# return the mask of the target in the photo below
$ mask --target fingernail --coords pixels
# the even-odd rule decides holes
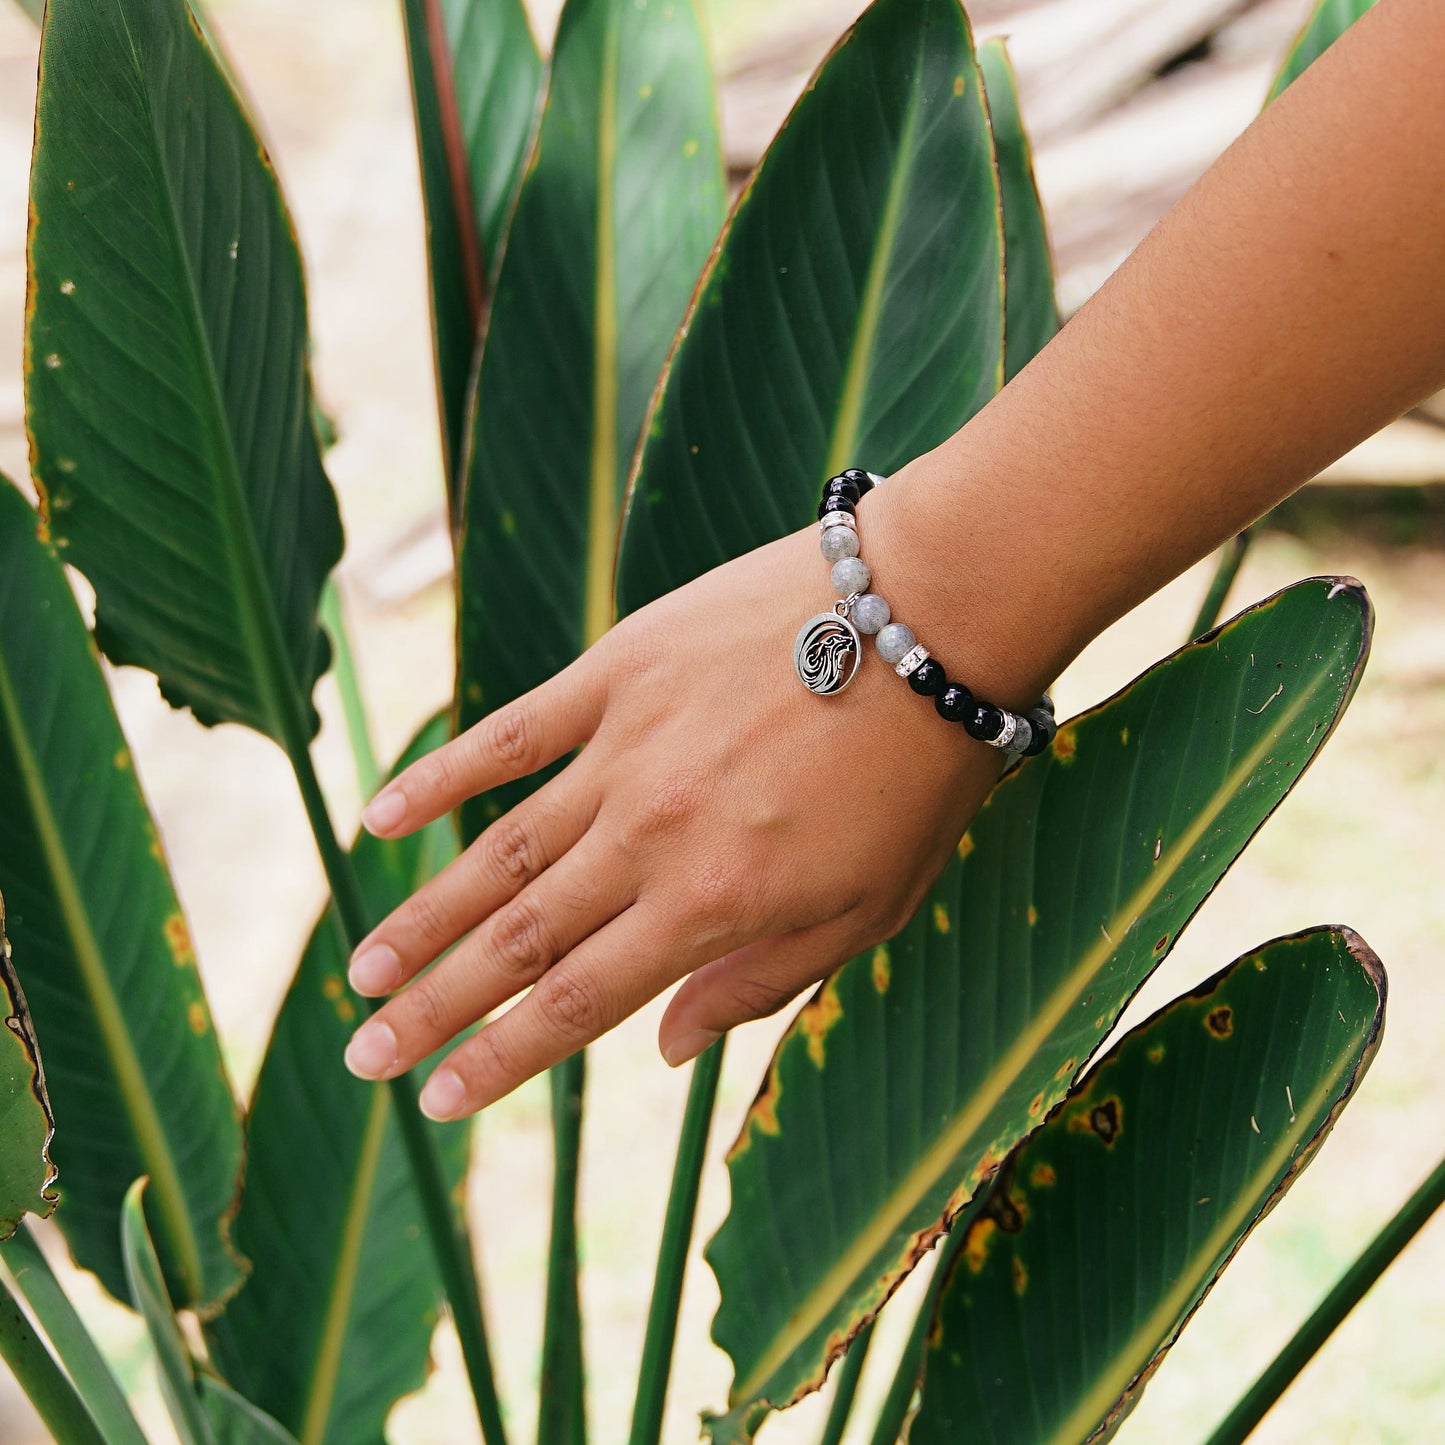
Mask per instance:
[[[395,950],[386,944],[374,944],[363,949],[351,962],[348,975],[351,985],[355,991],[365,996],[381,995],[391,991],[402,981],[401,961]]]
[[[383,833],[395,827],[404,817],[407,807],[405,795],[396,787],[389,787],[376,796],[362,812],[362,821],[368,830],[374,833]]]
[[[671,1043],[664,1051],[664,1057],[667,1064],[675,1068],[693,1059],[701,1053],[721,1036],[720,1032],[707,1029],[697,1029],[686,1034]]]
[[[421,1093],[419,1103],[422,1112],[434,1121],[442,1122],[457,1117],[462,1111],[465,1100],[465,1087],[460,1077],[451,1068],[441,1067],[434,1072]]]
[[[345,1065],[352,1073],[361,1078],[371,1080],[383,1078],[394,1066],[398,1058],[396,1037],[390,1026],[378,1020],[371,1020],[354,1034],[344,1054]]]

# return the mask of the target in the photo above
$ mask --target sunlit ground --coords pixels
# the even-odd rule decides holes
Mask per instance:
[[[1434,1095],[1445,993],[1438,826],[1445,813],[1445,555],[1422,545],[1390,550],[1340,529],[1308,540],[1271,535],[1254,552],[1235,591],[1236,606],[1306,574],[1350,571],[1367,582],[1380,612],[1375,654],[1357,701],[1318,763],[1193,925],[1134,1013],[1157,1005],[1260,941],[1321,921],[1351,923],[1391,970],[1390,1020],[1380,1058],[1317,1162],[1248,1244],[1156,1379],[1120,1437],[1136,1444],[1197,1441],[1445,1147],[1445,1118]],[[391,0],[236,0],[214,8],[267,128],[307,248],[320,385],[343,436],[330,461],[351,536],[344,580],[381,747],[390,754],[450,691],[451,603],[444,585],[411,592],[427,557],[398,547],[441,508],[415,163],[400,39]],[[160,703],[147,676],[115,678],[123,717],[163,832],[239,1087],[249,1088],[290,970],[324,894],[285,761],[268,743],[231,727],[207,733]],[[608,1445],[623,1438],[684,1082],[655,1055],[656,1006],[593,1050],[584,1171],[587,1343],[595,1440]],[[1445,1438],[1445,1223],[1437,1219],[1259,1431],[1261,1442],[1414,1442]],[[519,1440],[530,1438],[541,1309],[550,1152],[545,1087],[534,1083],[489,1113],[479,1127],[471,1199],[483,1251],[495,1352]],[[18,366],[34,37],[25,20],[0,15],[0,462],[23,472]],[[1063,713],[1105,696],[1182,639],[1205,583],[1196,570],[1098,642],[1056,689]],[[714,1281],[700,1262],[689,1275],[666,1441],[694,1440],[697,1409],[723,1402],[727,1360],[707,1342]],[[442,1332],[432,1384],[394,1414],[396,1442],[466,1442],[476,1435],[452,1338]],[[66,1276],[141,1399],[156,1440],[169,1439],[139,1329],[88,1280]],[[729,1143],[781,1025],[775,1022],[742,1032],[730,1049],[715,1144]],[[338,816],[350,827],[358,804],[329,684],[320,764]],[[711,1],[722,45],[784,11],[781,0]],[[766,1445],[815,1440],[823,1406],[813,1400],[765,1428]],[[43,1440],[7,1381],[0,1383],[0,1445]],[[715,1159],[706,1176],[699,1237],[706,1238],[726,1211],[726,1175]],[[882,1372],[869,1369],[863,1394],[875,1398]]]

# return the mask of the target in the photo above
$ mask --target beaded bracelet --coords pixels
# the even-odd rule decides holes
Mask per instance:
[[[1048,747],[1057,732],[1052,701],[1046,693],[1035,707],[1022,715],[977,699],[964,684],[950,682],[941,664],[919,643],[909,626],[891,620],[891,608],[884,598],[868,590],[872,573],[860,556],[856,508],[863,495],[885,480],[882,476],[853,468],[826,481],[818,512],[822,554],[831,565],[831,581],[840,598],[830,611],[810,618],[799,631],[794,650],[794,667],[801,682],[817,695],[841,692],[854,678],[861,660],[861,634],[875,635],[878,652],[919,696],[933,696],[937,712],[947,720],[960,723],[969,736],[1014,756],[1038,754]]]

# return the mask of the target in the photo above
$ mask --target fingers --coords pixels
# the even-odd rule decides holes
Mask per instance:
[[[392,1078],[424,1059],[466,1027],[540,979],[560,959],[602,929],[631,903],[627,871],[618,867],[611,845],[600,841],[595,830],[490,917],[450,955],[416,979],[356,1032],[346,1050],[346,1066],[362,1078]]]
[[[779,936],[759,940],[699,968],[683,984],[670,1002],[659,1025],[659,1047],[668,1065],[676,1067],[693,1059],[731,1027],[770,1015],[794,998],[802,988],[827,976],[857,951],[856,922],[846,915]]]
[[[362,820],[371,833],[384,837],[404,836],[449,811],[467,799],[500,784],[533,773],[590,739],[600,720],[605,696],[602,668],[590,651],[534,690],[490,714],[460,736],[418,760],[383,789],[363,811]]]
[[[580,944],[562,962],[543,975],[526,999],[461,1044],[434,1072],[420,1096],[421,1108],[435,1120],[454,1119],[488,1106],[537,1073],[566,1058],[630,1015],[697,962],[676,939],[675,930],[655,906],[638,902]]]
[[[457,858],[386,918],[355,950],[348,975],[352,987],[363,996],[379,996],[394,991],[557,862],[590,828],[596,811],[596,797],[569,769],[491,825]]]

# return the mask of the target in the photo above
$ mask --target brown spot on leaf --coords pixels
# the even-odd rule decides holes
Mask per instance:
[[[1071,1132],[1091,1133],[1107,1146],[1111,1147],[1121,1132],[1122,1122],[1122,1106],[1118,1096],[1110,1096],[1096,1105],[1078,1109],[1069,1118],[1068,1127]]]
[[[777,1067],[775,1063],[769,1067],[761,1088],[743,1123],[738,1136],[726,1155],[726,1162],[730,1164],[748,1150],[754,1130],[772,1136],[778,1136],[781,1132],[777,1114],[777,1103],[781,1090]]]
[[[208,1027],[208,1019],[205,1007],[199,1000],[191,1002],[187,1010],[187,1021],[192,1032],[198,1036],[204,1035]]]
[[[891,979],[891,961],[886,945],[878,945],[873,952],[871,963],[871,978],[876,991],[881,994],[887,992]]]
[[[1031,1118],[1037,1118],[1043,1113],[1044,1097],[1043,1093],[1039,1093],[1034,1097],[1029,1106],[1028,1113]]]
[[[1030,1175],[1030,1184],[1036,1188],[1051,1187],[1057,1183],[1056,1171],[1048,1162],[1040,1161],[1034,1165]]]
[[[1165,1046],[1161,1043],[1150,1047],[1147,1051],[1147,1057],[1150,1062],[1157,1065],[1164,1059],[1166,1053]]]
[[[945,935],[949,933],[951,925],[947,910],[941,902],[935,902],[933,906],[932,915],[935,928],[939,933]]]
[[[1011,1260],[1013,1289],[1016,1295],[1021,1296],[1025,1294],[1028,1286],[1028,1275],[1027,1270],[1021,1258],[1016,1253]]]
[[[1156,955],[1162,953],[1167,946],[1168,942],[1168,933],[1161,936],[1154,946],[1153,951]]]
[[[975,844],[970,833],[965,833],[957,846],[958,856],[962,859],[966,859],[974,850]]]
[[[1058,731],[1053,744],[1053,755],[1061,762],[1070,762],[1076,757],[1076,739],[1075,730],[1072,725],[1068,725]]]
[[[1056,1080],[1061,1080],[1071,1075],[1077,1065],[1077,1058],[1071,1057],[1064,1061],[1064,1062],[1056,1072],[1054,1076]]]
[[[182,967],[192,965],[195,961],[191,940],[184,917],[178,911],[170,914],[164,922],[164,936],[175,966]]]
[[[1228,1006],[1222,1005],[1208,1012],[1205,1019],[1205,1026],[1214,1037],[1222,1039],[1231,1036],[1233,1031],[1233,1020],[1232,1009]]]
[[[969,1224],[961,1248],[962,1257],[971,1273],[977,1274],[981,1272],[986,1262],[994,1238],[999,1230],[995,1220],[984,1213]]]
[[[1031,927],[1037,924],[1039,915],[1036,906],[1030,904],[1027,911],[1027,921]]]
[[[838,994],[836,975],[826,982],[799,1014],[798,1025],[806,1037],[808,1055],[818,1069],[824,1067],[826,1055],[826,1036],[844,1015]]]

